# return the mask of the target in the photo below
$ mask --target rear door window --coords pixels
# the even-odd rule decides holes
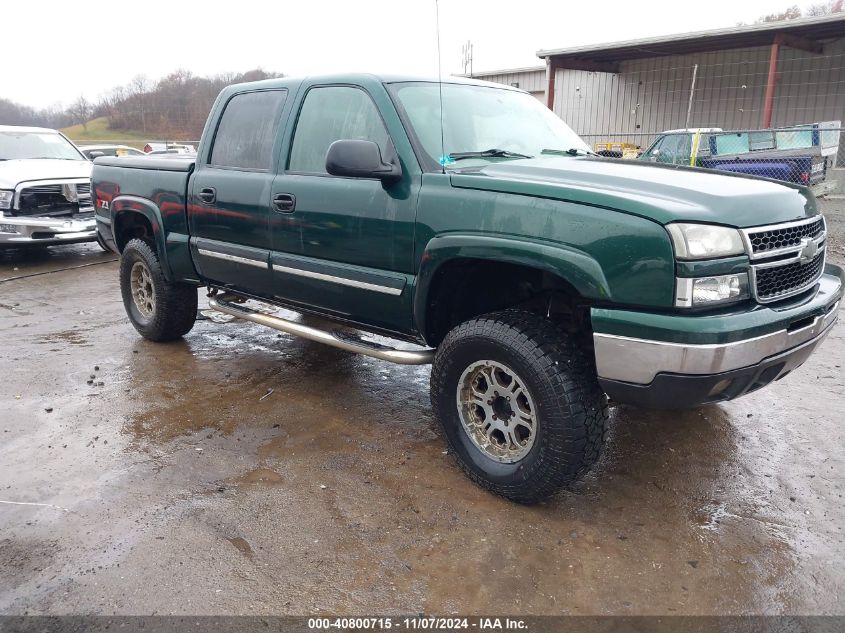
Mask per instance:
[[[231,98],[227,103],[216,132],[209,162],[211,166],[264,171],[272,168],[272,150],[281,120],[281,114],[287,95],[287,90],[273,90],[238,94]]]

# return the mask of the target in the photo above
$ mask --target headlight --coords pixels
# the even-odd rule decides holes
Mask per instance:
[[[675,306],[680,307],[693,307],[712,306],[739,301],[749,298],[749,285],[747,273],[735,274],[694,278],[677,278],[676,283],[676,295]]]
[[[14,191],[4,190],[0,190],[0,209],[11,209],[12,203],[14,196]]]
[[[743,254],[745,250],[740,234],[736,229],[713,225],[699,224],[674,223],[666,226],[673,242],[676,258],[684,260],[691,260],[715,258]]]

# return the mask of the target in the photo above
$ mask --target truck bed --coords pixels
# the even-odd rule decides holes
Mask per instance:
[[[174,154],[151,157],[137,156],[109,157],[100,157],[94,160],[94,166],[107,166],[164,171],[191,172],[196,162],[196,156],[187,156],[183,154]]]
[[[188,237],[187,204],[189,183],[196,161],[196,157],[172,156],[158,157],[100,157],[95,160],[92,172],[93,195],[99,231],[108,246],[119,251],[123,245],[116,243],[125,238],[112,224],[116,213],[124,207],[143,212],[153,226],[159,225],[163,231],[156,238],[171,260],[169,265],[187,278],[193,278],[195,274],[187,249]]]

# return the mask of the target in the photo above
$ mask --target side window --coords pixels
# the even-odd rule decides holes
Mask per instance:
[[[287,95],[287,90],[275,90],[238,94],[228,101],[217,129],[209,163],[214,166],[259,170],[269,170],[272,165],[272,148],[280,123],[280,117]]]
[[[307,92],[297,123],[288,163],[288,170],[298,172],[324,174],[326,157],[329,146],[336,140],[347,139],[370,140],[378,144],[384,156],[389,142],[388,133],[371,98],[361,89],[343,86],[316,87]]]
[[[762,130],[749,133],[749,142],[751,151],[775,149],[775,136],[773,130]]]
[[[669,163],[675,165],[688,165],[692,148],[689,134],[668,134],[664,137],[660,147],[660,153],[657,157],[657,163]]]
[[[668,134],[662,140],[657,148],[656,161],[661,163],[678,164],[681,156],[683,152],[683,148],[688,145],[688,134]]]
[[[750,151],[750,143],[748,133],[742,132],[740,133],[721,134],[716,136],[716,153],[720,155],[746,153]]]
[[[681,136],[677,147],[675,164],[684,165],[689,165],[691,158],[691,134],[685,134]]]

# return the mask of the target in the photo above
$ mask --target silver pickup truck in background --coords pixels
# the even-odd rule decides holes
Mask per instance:
[[[94,241],[99,243],[90,190],[91,162],[61,133],[52,129],[0,125],[0,248],[34,244],[39,245],[50,245]]]

